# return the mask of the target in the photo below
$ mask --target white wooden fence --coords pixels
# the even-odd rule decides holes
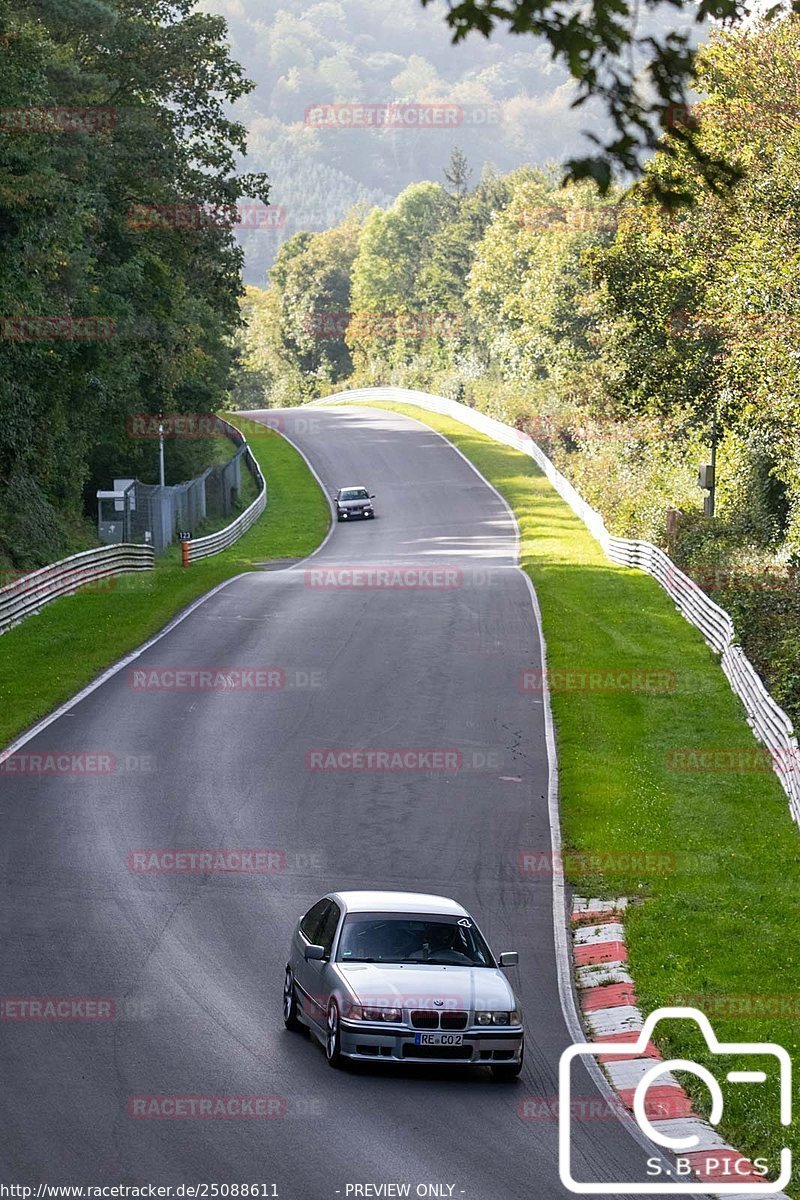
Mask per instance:
[[[501,443],[516,448],[532,457],[557,492],[581,519],[612,561],[621,565],[637,567],[652,575],[670,596],[683,616],[699,630],[709,645],[721,655],[721,665],[733,691],[741,700],[754,733],[767,749],[774,769],[788,797],[792,817],[800,825],[800,752],[790,719],[769,694],[762,681],[739,645],[734,644],[735,634],[732,619],[726,611],[712,601],[701,588],[675,565],[664,551],[649,542],[613,536],[606,529],[602,516],[588,505],[529,435],[456,401],[418,391],[398,388],[369,388],[338,393],[313,403],[371,402],[390,401],[413,405],[453,418]]]

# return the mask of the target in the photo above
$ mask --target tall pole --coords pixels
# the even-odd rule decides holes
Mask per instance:
[[[163,417],[161,413],[159,416],[159,462],[160,486],[165,488],[165,463]]]
[[[712,419],[711,463],[712,486],[709,493],[710,505],[710,516],[714,517],[715,509],[716,470],[717,434],[717,399],[715,395]]]

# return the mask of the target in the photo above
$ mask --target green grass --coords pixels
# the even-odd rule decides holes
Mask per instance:
[[[719,1017],[709,1002],[704,1005],[722,1041],[776,1041],[797,1061],[800,1024],[800,954],[798,948],[800,833],[789,816],[787,800],[773,772],[678,772],[667,764],[671,750],[689,747],[756,747],[742,707],[701,635],[680,616],[660,586],[644,572],[611,565],[593,538],[526,455],[495,443],[458,422],[406,405],[379,405],[416,417],[446,435],[500,491],[516,513],[521,533],[521,564],[535,586],[542,612],[550,672],[639,669],[674,673],[674,691],[661,693],[552,691],[558,750],[564,847],[587,854],[616,855],[649,852],[669,857],[670,869],[661,874],[572,870],[570,881],[578,895],[639,897],[625,921],[632,971],[641,1005],[645,1012],[692,997],[793,996],[793,1018]],[[772,1179],[778,1148],[785,1142],[800,1154],[797,1126],[788,1134],[779,1127],[776,1088],[765,1085],[728,1085],[690,1025],[671,1021],[659,1041],[666,1054],[705,1063],[722,1081],[726,1110],[721,1130],[734,1147],[752,1155],[769,1155]],[[701,1112],[709,1111],[705,1087],[690,1075],[680,1077]]]
[[[209,515],[194,528],[193,537],[200,538],[209,535],[224,528],[249,507],[258,496],[258,487],[249,469],[242,462],[240,470],[241,485],[239,495],[228,515]],[[237,445],[227,436],[221,435],[210,441],[211,449],[208,465],[223,465],[231,460],[238,451]]]
[[[239,542],[227,551],[184,568],[180,564],[180,547],[171,547],[152,572],[133,573],[117,577],[109,591],[84,592],[58,600],[0,637],[0,747],[69,698],[106,668],[158,631],[189,603],[219,583],[264,561],[304,557],[316,548],[326,533],[330,518],[328,503],[299,453],[277,433],[271,431],[262,437],[250,437],[250,445],[267,480],[268,502],[265,513]]]

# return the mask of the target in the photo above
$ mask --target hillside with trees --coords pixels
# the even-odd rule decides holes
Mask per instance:
[[[246,251],[246,282],[262,285],[278,246],[299,230],[321,230],[339,223],[354,205],[386,207],[409,183],[440,177],[456,145],[474,162],[505,173],[525,163],[560,162],[580,149],[587,124],[601,132],[608,126],[598,105],[572,109],[577,89],[565,68],[552,62],[549,50],[541,40],[516,37],[500,30],[490,41],[477,36],[455,47],[440,11],[422,9],[419,0],[322,0],[318,4],[276,3],[271,0],[203,0],[204,10],[225,16],[233,54],[259,86],[236,106],[236,116],[248,127],[248,169],[268,172],[272,186],[272,203],[285,209],[285,224],[274,232],[241,231],[240,240]],[[457,108],[457,126],[434,128],[347,128],[313,124],[307,110],[323,104],[447,103]]]
[[[222,18],[195,13],[193,0],[73,0],[69,2],[0,0],[0,108],[4,113],[0,167],[0,394],[3,420],[0,441],[0,565],[25,568],[54,560],[94,536],[86,521],[97,487],[108,487],[115,475],[157,480],[157,443],[127,436],[127,418],[138,412],[207,412],[220,408],[228,393],[232,336],[238,324],[241,256],[233,235],[230,208],[244,194],[268,199],[266,178],[236,176],[236,160],[245,153],[244,130],[225,111],[252,87],[225,47]],[[192,477],[209,448],[187,439],[171,443],[168,483]],[[158,216],[148,222],[135,216],[144,212]],[[190,220],[176,221],[176,205]]]
[[[800,604],[795,576],[800,560],[800,262],[800,128],[797,121],[800,62],[800,18],[792,16],[773,24],[715,34],[701,50],[695,83],[703,101],[686,114],[702,151],[728,158],[743,175],[731,190],[713,189],[679,138],[668,135],[638,184],[601,196],[590,181],[561,186],[560,173],[527,166],[508,173],[485,170],[477,183],[458,154],[438,182],[415,182],[404,189],[390,209],[352,215],[336,232],[297,234],[281,247],[268,291],[249,290],[247,306],[255,314],[241,351],[250,393],[265,403],[291,403],[347,385],[393,384],[424,388],[464,401],[532,433],[619,535],[643,537],[663,544],[733,613],[749,654],[781,704],[800,719]],[[718,439],[717,516],[704,518],[696,471],[709,457],[714,428]],[[653,200],[659,186],[685,191],[693,203],[677,211]],[[667,534],[667,510],[681,510],[673,540]]]

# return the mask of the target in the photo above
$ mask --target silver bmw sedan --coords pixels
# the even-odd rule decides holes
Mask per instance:
[[[520,1006],[501,968],[518,964],[517,952],[505,952],[496,959],[472,917],[457,902],[444,897],[404,892],[352,891],[331,893],[312,906],[299,923],[293,935],[284,986],[284,1024],[292,1031],[306,1027],[324,1046],[329,1064],[336,1068],[345,1059],[434,1064],[473,1064],[489,1066],[497,1079],[512,1080],[521,1072],[523,1057],[523,1030]]]

